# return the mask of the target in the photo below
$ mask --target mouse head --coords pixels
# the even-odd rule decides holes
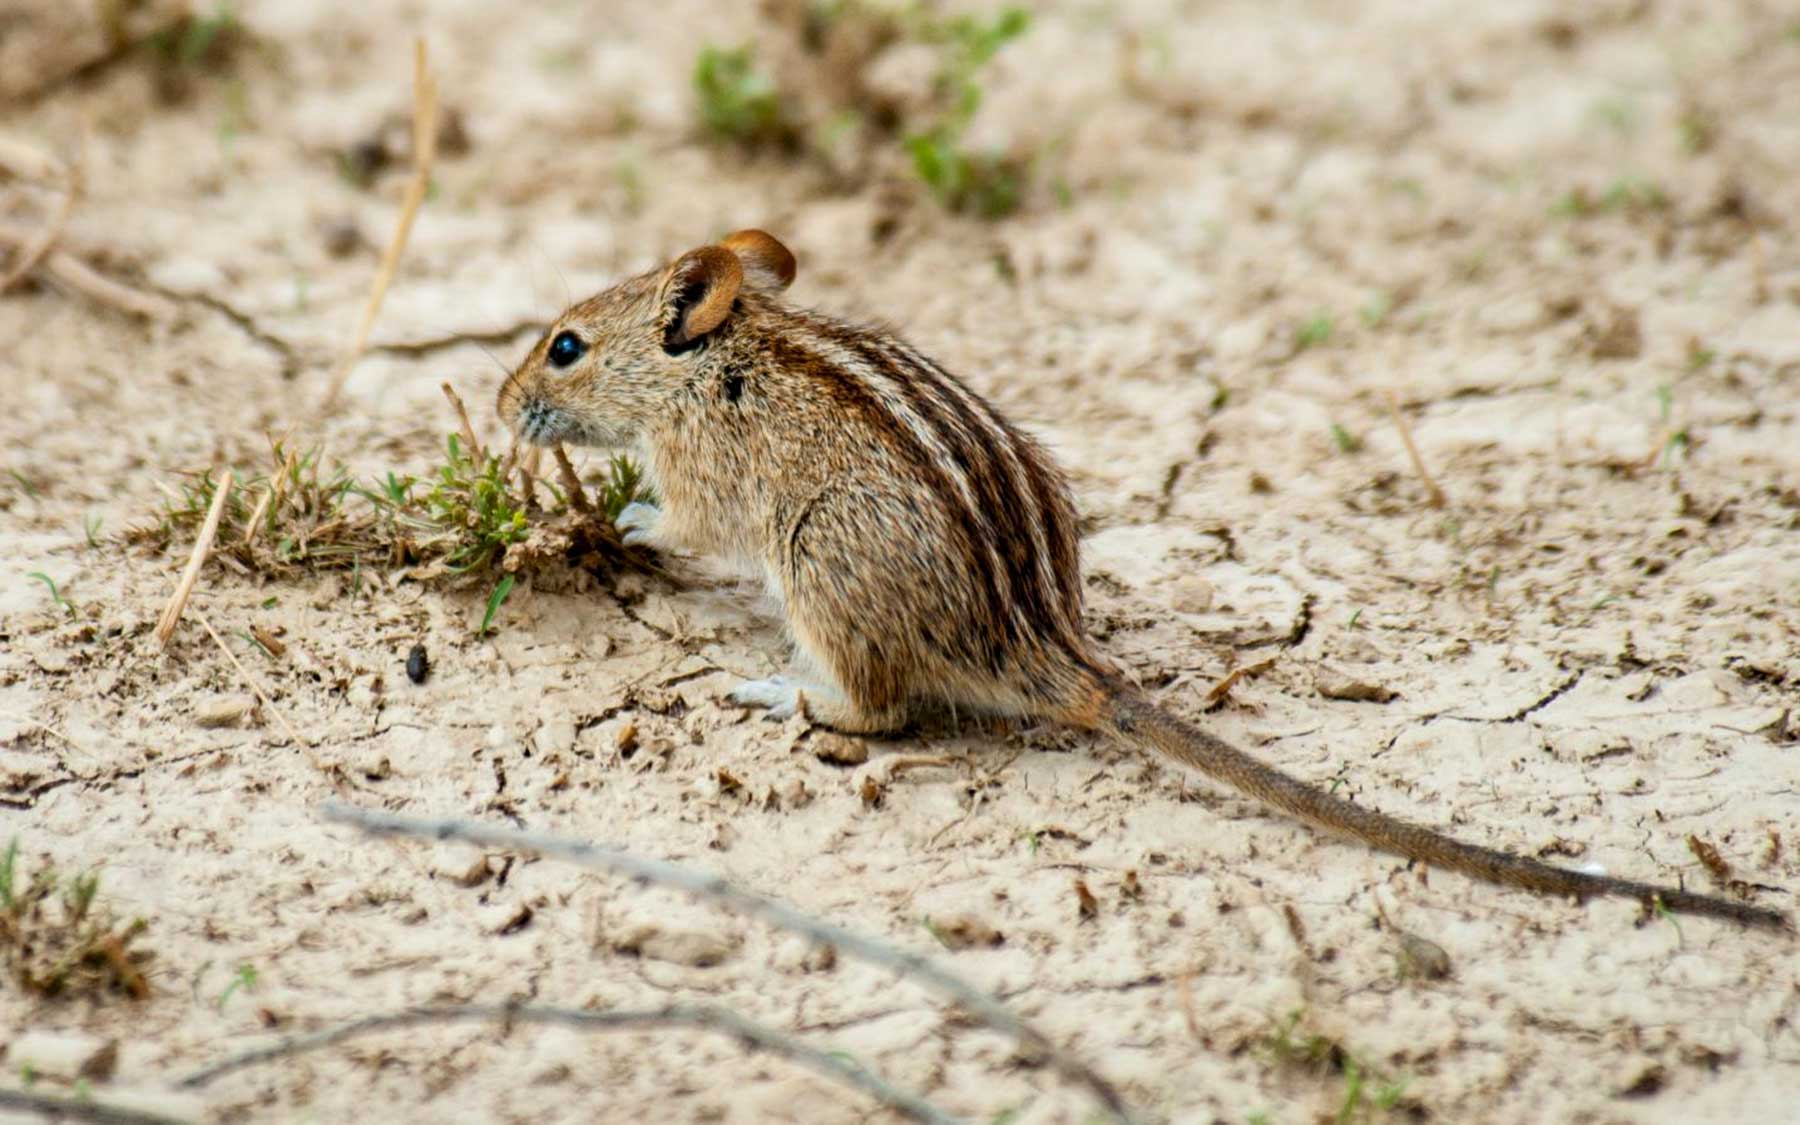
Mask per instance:
[[[500,389],[497,408],[503,422],[534,444],[628,445],[652,421],[664,415],[670,399],[692,383],[709,341],[740,309],[745,295],[777,295],[792,282],[797,268],[793,254],[777,240],[761,230],[744,230],[682,255],[667,267],[627,280],[567,310],[551,327]]]

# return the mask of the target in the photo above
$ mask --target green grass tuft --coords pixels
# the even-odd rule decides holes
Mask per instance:
[[[461,576],[491,571],[532,542],[533,529],[546,519],[556,525],[569,552],[580,546],[584,557],[616,562],[625,557],[610,524],[625,505],[646,495],[640,469],[626,457],[615,457],[599,490],[599,516],[577,511],[557,487],[543,480],[535,484],[553,497],[549,509],[538,508],[503,458],[489,453],[472,453],[454,433],[446,438],[442,461],[424,478],[392,472],[361,481],[341,465],[326,471],[318,450],[291,451],[274,442],[268,473],[235,473],[241,483],[226,502],[215,548],[252,572],[281,575],[328,570],[350,571],[360,591],[363,570],[405,570],[410,577]],[[127,540],[163,547],[201,525],[220,480],[210,471],[192,476],[171,497],[156,524],[129,531]],[[556,552],[534,544],[530,561],[545,560]],[[509,572],[522,563],[506,562]]]
[[[115,992],[139,999],[150,992],[143,966],[150,954],[130,947],[148,927],[143,918],[119,924],[99,900],[100,880],[97,872],[84,872],[66,879],[48,864],[37,871],[27,883],[20,878],[19,841],[13,839],[0,859],[0,965],[19,990],[48,998],[102,995]]]
[[[723,139],[752,144],[790,139],[793,131],[786,118],[782,98],[773,80],[758,67],[754,48],[748,45],[728,49],[709,45],[701,48],[692,76],[701,122],[711,133]]]
[[[1330,314],[1321,311],[1299,324],[1295,331],[1295,344],[1300,351],[1323,345],[1330,341],[1335,331],[1334,320]]]

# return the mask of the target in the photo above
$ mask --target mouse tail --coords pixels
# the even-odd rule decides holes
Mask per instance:
[[[1777,910],[1680,890],[1561,868],[1526,857],[1468,844],[1344,799],[1273,768],[1214,735],[1164,710],[1133,686],[1109,678],[1097,687],[1083,716],[1087,725],[1106,729],[1308,823],[1356,839],[1379,850],[1497,884],[1580,900],[1599,895],[1634,898],[1653,909],[1724,918],[1752,926],[1791,929],[1787,915]]]

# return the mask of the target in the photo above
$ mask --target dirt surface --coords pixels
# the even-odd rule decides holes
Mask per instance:
[[[1050,5],[992,64],[978,134],[1050,152],[1062,184],[998,223],[950,215],[899,173],[846,182],[802,160],[702,142],[688,84],[697,48],[773,34],[751,5],[241,4],[237,5],[249,41],[237,62],[169,91],[142,57],[114,58],[1,111],[6,134],[71,158],[86,121],[86,188],[64,240],[180,310],[151,324],[39,284],[0,297],[0,828],[30,865],[101,866],[104,900],[149,920],[153,996],[55,1004],[0,990],[0,1029],[77,1030],[121,1043],[116,1085],[150,1087],[270,1037],[416,1002],[720,1003],[852,1057],[972,1120],[1088,1121],[1093,1102],[913,985],[729,914],[560,865],[453,846],[371,842],[314,815],[325,798],[597,839],[706,870],[948,964],[995,991],[1117,1082],[1148,1120],[1304,1121],[1389,1114],[1423,1120],[1775,1121],[1800,1099],[1800,962],[1793,939],[1700,920],[1644,920],[1636,903],[1540,901],[1338,843],[1137,753],[1066,732],[978,727],[871,743],[865,764],[821,762],[822,735],[724,705],[734,679],[780,668],[779,636],[746,586],[680,559],[673,576],[521,584],[487,640],[474,637],[488,591],[339,576],[275,582],[213,564],[194,598],[311,750],[262,709],[234,729],[200,721],[248,689],[190,615],[165,652],[151,634],[192,540],[149,552],[112,538],[154,516],[184,472],[257,463],[286,426],[364,474],[428,470],[452,421],[437,387],[455,383],[490,439],[497,383],[564,301],[740,225],[776,231],[801,258],[795,300],[893,324],[1048,441],[1072,471],[1083,511],[1091,620],[1107,654],[1187,715],[1233,666],[1265,663],[1207,721],[1288,771],[1478,843],[1727,894],[1687,842],[1708,841],[1763,904],[1795,909],[1800,846],[1800,37],[1792,7],[1771,3],[1378,3]],[[458,1026],[387,1033],[225,1077],[190,1102],[212,1120],[856,1120],[879,1114],[865,1098],[717,1035]],[[398,211],[404,165],[354,184],[338,155],[409,110],[410,36],[423,32],[469,147],[444,157],[367,356],[326,418],[315,414]],[[1434,511],[1387,409],[1391,391],[1449,504]],[[1442,947],[1447,977],[1403,955],[1396,927]],[[403,671],[414,642],[435,666],[422,686]],[[253,625],[284,638],[280,660],[248,642]]]

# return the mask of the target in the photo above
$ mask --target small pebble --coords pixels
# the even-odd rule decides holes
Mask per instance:
[[[406,671],[409,678],[414,684],[424,684],[430,673],[430,663],[425,646],[421,644],[414,644],[408,654],[406,664]]]

